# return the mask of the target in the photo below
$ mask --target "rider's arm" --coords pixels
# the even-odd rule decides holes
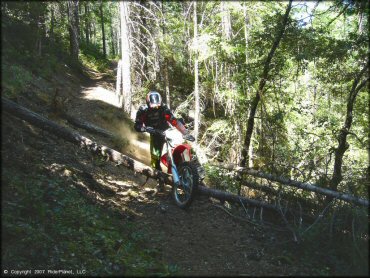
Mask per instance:
[[[168,122],[173,126],[175,126],[177,130],[178,130],[184,135],[189,133],[189,132],[183,124],[178,120],[176,118],[172,113],[170,109],[166,107],[165,110],[165,117]]]
[[[134,127],[136,131],[141,132],[145,131],[145,127],[146,113],[146,108],[143,104],[143,106],[140,106],[137,112],[135,120]]]

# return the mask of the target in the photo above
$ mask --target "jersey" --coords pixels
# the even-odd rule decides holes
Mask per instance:
[[[169,128],[168,122],[175,126],[177,125],[177,121],[169,108],[164,104],[157,109],[151,109],[146,105],[140,106],[137,112],[134,127],[136,131],[140,131],[141,127],[144,125],[147,127],[151,127],[162,130],[165,130]]]

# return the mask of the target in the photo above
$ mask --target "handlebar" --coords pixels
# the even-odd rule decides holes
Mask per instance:
[[[184,134],[186,135],[183,135],[183,139],[193,142],[195,141],[195,139],[192,135],[188,134]]]
[[[152,127],[145,127],[145,131],[149,133],[149,134],[158,135],[164,137],[165,137],[165,132],[162,130],[156,129]],[[187,140],[188,141],[194,142],[195,140],[195,138],[190,134],[185,134],[184,136],[183,134],[183,139]]]

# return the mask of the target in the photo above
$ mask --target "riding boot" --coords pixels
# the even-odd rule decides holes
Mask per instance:
[[[157,184],[158,192],[163,193],[165,191],[165,187],[164,182],[162,177],[159,177],[157,180]]]
[[[163,177],[159,176],[157,179],[157,184],[158,192],[159,192],[163,193],[165,190],[165,185]],[[162,172],[162,170],[160,165],[160,161],[158,160],[156,161],[155,162],[155,169],[161,172]]]

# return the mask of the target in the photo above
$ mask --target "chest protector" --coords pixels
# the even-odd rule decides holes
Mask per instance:
[[[142,105],[139,109],[137,117],[139,122],[141,122],[145,124],[145,126],[149,126],[157,129],[166,130],[169,126],[167,122],[166,115],[168,115],[172,116],[172,112],[168,109],[166,105],[163,105],[157,109],[149,109],[146,105]]]

